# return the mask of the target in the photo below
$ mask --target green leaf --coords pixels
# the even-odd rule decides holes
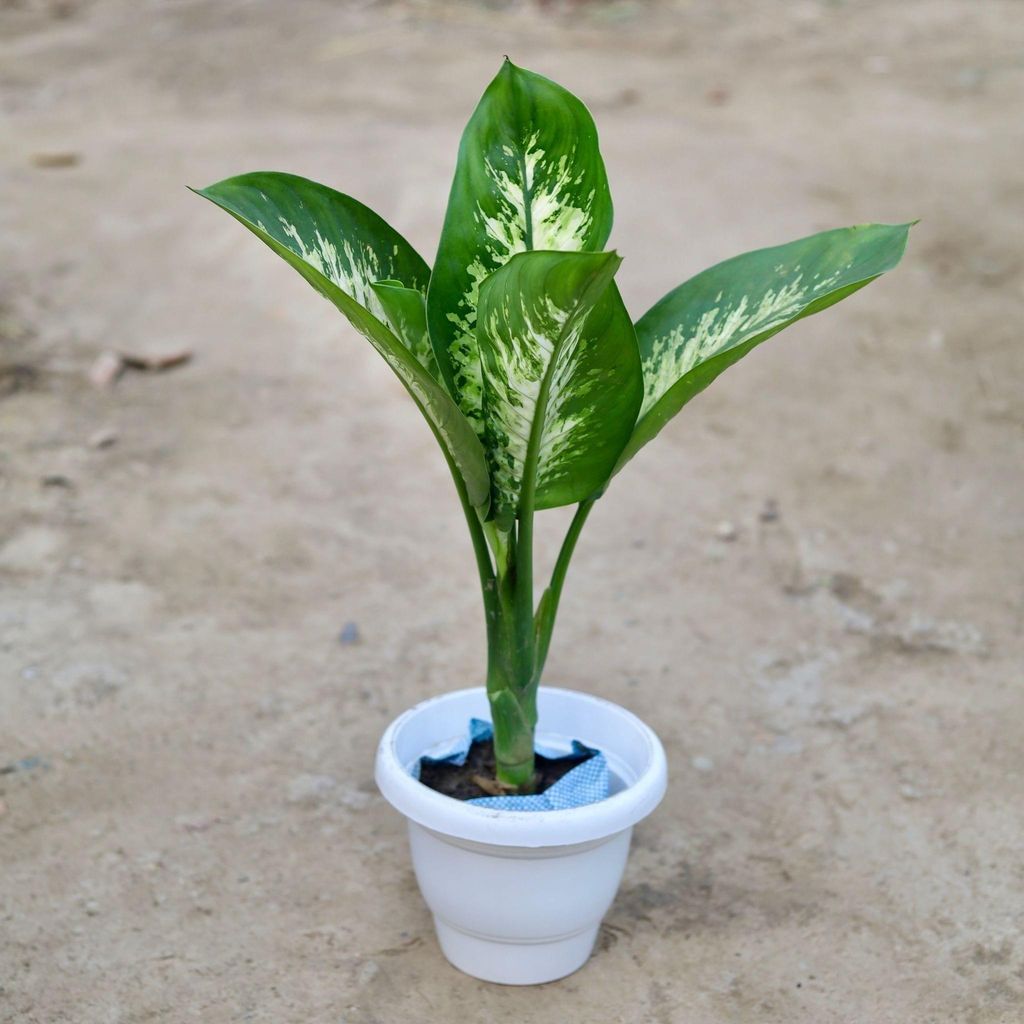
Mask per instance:
[[[758,345],[794,322],[833,305],[896,266],[902,257],[911,224],[893,225],[869,224],[824,232],[783,245],[742,254],[702,272],[665,296],[636,323],[644,376],[644,400],[637,425],[616,466],[616,472],[646,444],[692,399],[728,368]]]
[[[611,230],[612,206],[593,119],[582,103],[569,92],[545,78],[506,62],[485,92],[463,134],[445,220],[427,300],[430,333],[438,363],[449,390],[465,414],[482,430],[482,385],[479,350],[475,331],[479,290],[484,280],[517,253],[533,249],[572,251],[603,249]]]
[[[382,306],[388,322],[396,335],[414,355],[420,363],[435,379],[439,379],[439,373],[427,330],[425,296],[424,292],[418,289],[405,287],[398,281],[381,281],[373,283],[372,288]]]
[[[227,179],[197,192],[219,205],[262,236],[279,244],[317,271],[380,320],[385,313],[372,288],[374,281],[391,280],[410,288],[425,290],[429,280],[430,268],[403,237],[374,212],[356,200],[327,187],[294,175],[274,172],[255,172]]]
[[[481,446],[469,423],[446,392],[380,318],[385,314],[372,284],[382,279],[394,280],[411,289],[424,286],[429,269],[403,238],[363,204],[323,186],[291,175],[261,172],[234,177],[196,192],[231,214],[299,272],[312,286],[337,307],[388,363],[416,402],[475,507],[485,506],[489,497],[489,479]]]
[[[515,515],[525,501],[540,510],[584,500],[604,485],[631,432],[642,398],[642,375],[634,330],[612,279],[621,261],[615,253],[536,252],[518,254],[486,280],[480,291],[478,336],[483,362],[485,446],[492,482],[492,508],[499,524]]]

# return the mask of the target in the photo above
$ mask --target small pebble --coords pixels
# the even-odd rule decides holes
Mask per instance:
[[[116,443],[118,436],[116,432],[110,428],[103,428],[96,431],[89,437],[88,446],[94,449],[103,449],[111,447]]]
[[[220,819],[216,818],[197,816],[199,817],[179,816],[175,820],[176,824],[187,832],[192,833],[204,832],[214,825],[219,823]]]
[[[108,350],[100,353],[93,363],[88,372],[88,378],[93,385],[98,388],[105,388],[110,386],[114,383],[124,370],[124,361],[118,353]]]
[[[773,522],[779,519],[779,509],[778,502],[773,498],[768,498],[765,501],[759,513],[759,518],[761,522]]]
[[[40,481],[42,486],[49,488],[60,488],[69,489],[73,488],[73,483],[71,479],[65,475],[57,473],[44,475]]]
[[[339,634],[339,642],[344,646],[349,646],[358,643],[360,639],[360,632],[357,623],[350,621],[344,624]]]
[[[725,542],[732,542],[736,540],[738,536],[738,529],[731,521],[721,521],[715,529],[715,535],[718,540]]]
[[[702,755],[692,757],[691,764],[699,772],[706,773],[713,771],[714,767],[714,763],[712,759]]]
[[[88,900],[85,905],[85,911],[88,916],[95,916],[99,914],[99,904],[94,900]]]

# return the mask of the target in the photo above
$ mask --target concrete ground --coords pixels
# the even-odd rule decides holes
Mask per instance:
[[[528,4],[0,1],[0,757],[0,987],[0,1020],[27,1024],[256,1021],[284,1024],[493,1021],[691,1024],[1014,1024],[1024,1018],[1024,806],[1022,376],[1024,9],[1009,0],[738,2]],[[626,877],[591,964],[568,980],[531,991],[485,986],[443,963],[410,870],[401,820],[374,792],[372,750],[386,722],[420,697],[481,680],[482,621],[465,527],[432,439],[388,369],[324,302],[250,236],[183,188],[259,167],[298,172],[360,196],[432,258],[461,127],[504,52],[576,90],[596,114],[615,196],[623,294],[635,314],[692,272],[731,254],[842,224],[921,217],[902,268],[835,310],[802,323],[729,372],[622,475],[591,518],[570,577],[547,678],[625,703],[659,728],[673,778],[666,802],[638,831]],[[192,349],[188,365],[95,387],[88,374],[105,348],[158,356]],[[542,520],[547,558],[564,516]]]

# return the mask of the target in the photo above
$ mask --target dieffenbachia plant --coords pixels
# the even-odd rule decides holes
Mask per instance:
[[[587,516],[612,479],[684,406],[728,367],[784,328],[847,297],[899,263],[910,225],[871,224],[833,230],[724,261],[678,286],[633,324],[614,282],[621,258],[605,248],[612,225],[612,205],[594,123],[581,101],[553,82],[506,61],[465,127],[435,264],[432,270],[399,233],[356,199],[287,173],[258,172],[228,179],[199,192],[249,228],[339,309],[393,369],[422,412],[448,463],[473,541],[485,608],[488,648],[487,687],[494,727],[498,782],[527,791],[533,779],[537,692],[570,559]],[[535,513],[564,505],[577,506],[547,586],[535,604],[533,546]]]

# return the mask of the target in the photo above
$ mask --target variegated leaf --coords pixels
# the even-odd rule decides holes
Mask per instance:
[[[621,261],[615,253],[566,253],[539,251],[517,255],[485,281],[481,289],[477,332],[483,361],[485,444],[492,482],[492,508],[499,523],[510,520],[527,500],[538,510],[581,501],[602,488],[632,430],[642,397],[642,374],[634,331],[612,278]]]
[[[612,206],[593,121],[583,104],[569,92],[544,77],[519,68],[507,60],[485,92],[464,133],[427,301],[431,339],[442,375],[463,412],[482,430],[482,386],[479,351],[475,331],[479,290],[484,280],[517,253],[529,250],[600,250],[610,235]]]
[[[407,287],[425,290],[430,276],[429,267],[404,238],[373,211],[347,195],[295,175],[273,172],[255,172],[227,179],[198,192],[298,256],[379,319],[384,319],[384,311],[372,288],[374,281],[393,280]]]
[[[392,368],[421,410],[474,506],[485,507],[489,498],[489,479],[482,447],[473,430],[439,381],[434,379],[381,319],[386,314],[372,285],[381,279],[395,280],[412,289],[422,288],[429,273],[426,265],[402,237],[362,204],[327,187],[290,175],[262,172],[231,178],[197,192],[231,214],[285,260],[346,316]]]
[[[754,251],[725,261],[695,276],[665,296],[636,323],[644,376],[644,401],[635,430],[616,467],[616,472],[690,400],[748,352],[789,325],[838,302],[897,265],[903,253],[910,225],[869,224],[823,232],[785,245]]]
[[[425,294],[422,290],[406,287],[396,281],[378,281],[371,286],[382,306],[388,322],[396,335],[415,356],[424,368],[435,378],[440,378],[437,365],[430,342],[426,319]]]

